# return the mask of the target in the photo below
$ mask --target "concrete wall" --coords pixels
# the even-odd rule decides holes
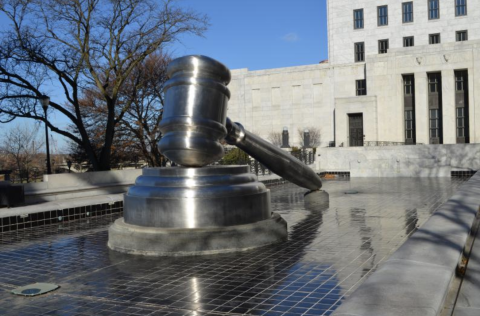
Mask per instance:
[[[310,65],[304,66],[256,71],[250,71],[242,69],[232,71],[232,80],[229,87],[232,93],[229,103],[228,116],[234,121],[238,121],[248,130],[266,139],[271,132],[281,133],[284,127],[288,128],[290,136],[290,146],[298,146],[302,143],[297,130],[310,127],[320,128],[322,135],[322,146],[326,146],[329,141],[333,141],[333,100],[331,88],[330,71],[328,65]]]
[[[44,175],[44,181],[39,183],[29,183],[24,185],[26,203],[34,203],[59,200],[94,196],[98,195],[119,193],[126,192],[129,186],[133,185],[137,177],[142,174],[142,169],[129,169],[125,170],[120,170],[82,173],[69,173],[48,175]]]
[[[322,148],[317,150],[316,165],[317,169],[329,171],[350,171],[351,177],[450,177],[451,171],[460,170],[480,170],[480,144],[453,144],[451,145],[426,145],[404,146],[370,147],[332,148]]]
[[[354,42],[365,42],[366,55],[378,55],[378,40],[389,39],[389,48],[398,48],[403,47],[403,37],[414,36],[415,46],[429,45],[429,34],[441,33],[441,43],[448,43],[455,42],[455,31],[468,30],[468,40],[480,40],[480,1],[467,1],[467,16],[455,17],[454,0],[440,0],[440,20],[428,20],[428,5],[426,0],[408,0],[413,2],[414,21],[410,23],[402,23],[402,2],[408,1],[388,0],[327,0],[328,16],[329,60],[332,64],[354,63]],[[388,26],[377,26],[377,6],[388,5]],[[354,29],[353,10],[364,8],[364,29]]]

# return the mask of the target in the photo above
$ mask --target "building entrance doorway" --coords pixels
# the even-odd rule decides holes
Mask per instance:
[[[364,139],[363,126],[363,115],[362,113],[359,113],[355,114],[348,114],[349,118],[349,147],[363,146]]]

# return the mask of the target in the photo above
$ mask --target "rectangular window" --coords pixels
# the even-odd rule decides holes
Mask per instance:
[[[354,29],[363,29],[364,27],[364,18],[363,9],[356,9],[358,10],[354,10]]]
[[[439,77],[434,74],[433,75],[429,77],[429,92],[432,93],[439,93],[441,88],[440,83]]]
[[[435,19],[439,19],[440,15],[439,0],[429,0],[428,3],[428,19],[431,20]]]
[[[379,54],[384,54],[388,52],[389,46],[389,40],[387,39],[383,40],[379,40],[378,43],[379,50]]]
[[[455,0],[455,15],[458,16],[463,16],[467,15],[467,0]]]
[[[429,124],[430,144],[443,144],[442,119],[442,94],[441,73],[428,73],[428,97],[429,119]]]
[[[402,5],[402,19],[403,23],[408,23],[413,22],[413,2],[404,2]]]
[[[412,96],[413,94],[413,76],[411,75],[407,76],[404,76],[404,96]]]
[[[381,6],[377,7],[378,21],[378,26],[383,26],[388,25],[388,6],[384,5],[386,6]]]
[[[440,34],[436,33],[438,34],[430,34],[429,37],[429,44],[439,44],[440,42]]]
[[[440,133],[439,130],[440,125],[439,118],[439,109],[430,109],[429,111],[430,119],[429,117],[430,125],[430,138],[433,139],[439,138]]]
[[[403,40],[403,46],[406,47],[413,47],[414,45],[414,37],[412,36],[408,37],[404,37]]]
[[[405,144],[416,144],[415,136],[416,138],[415,127],[415,108],[414,85],[414,75],[403,75],[404,95],[404,112]]]
[[[458,42],[463,41],[467,41],[468,39],[468,31],[464,30],[465,31],[457,31],[456,34],[456,41]]]
[[[356,95],[359,96],[367,95],[366,84],[366,80],[364,79],[362,80],[356,80]]]
[[[464,92],[466,87],[465,84],[466,78],[462,71],[459,71],[455,73],[455,91],[458,92]]]
[[[405,137],[406,143],[413,143],[414,133],[414,127],[413,114],[413,110],[406,110],[405,113]]]
[[[363,62],[365,59],[364,42],[354,43],[355,57],[355,62]]]
[[[465,136],[465,113],[464,108],[456,108],[456,113],[457,119],[456,117],[457,131],[457,138],[464,138]]]
[[[464,70],[459,71],[455,71],[455,94],[456,128],[456,133],[457,143],[469,143],[469,123],[468,106],[469,102],[468,85],[468,71]]]

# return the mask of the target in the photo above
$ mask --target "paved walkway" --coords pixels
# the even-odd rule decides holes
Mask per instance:
[[[471,256],[469,260],[465,276],[462,282],[459,294],[454,311],[453,316],[476,316],[480,315],[480,231],[479,229],[474,243]]]

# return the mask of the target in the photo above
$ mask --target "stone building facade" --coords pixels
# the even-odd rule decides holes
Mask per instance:
[[[319,128],[322,134],[321,148],[333,144],[344,147],[393,142],[409,144],[447,144],[480,142],[480,100],[480,81],[477,77],[480,72],[480,2],[468,0],[417,0],[407,1],[385,0],[327,0],[328,13],[329,61],[313,65],[253,71],[246,69],[233,70],[230,88],[232,95],[229,105],[229,117],[240,122],[248,129],[266,138],[272,132],[281,132],[285,126],[290,132],[290,145],[302,145],[298,131],[310,127]]]

